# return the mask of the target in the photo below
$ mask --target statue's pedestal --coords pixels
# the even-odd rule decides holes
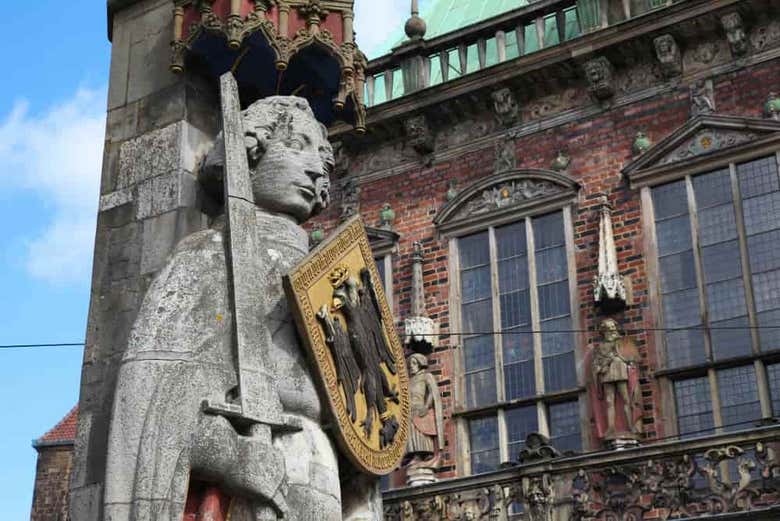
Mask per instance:
[[[438,479],[436,478],[434,469],[430,467],[412,467],[407,469],[407,479],[406,484],[411,487],[432,484],[438,482]]]

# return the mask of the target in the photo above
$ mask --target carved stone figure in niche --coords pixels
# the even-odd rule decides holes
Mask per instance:
[[[286,519],[381,519],[376,479],[354,472],[340,460],[334,443],[321,425],[322,405],[290,315],[281,279],[308,251],[308,236],[300,224],[325,205],[328,174],[334,163],[326,131],[316,120],[305,99],[294,97],[270,97],[257,102],[236,116],[245,132],[236,136],[229,159],[246,155],[255,207],[250,206],[245,228],[230,227],[232,240],[251,237],[257,259],[248,297],[263,310],[253,328],[260,332],[252,358],[237,361],[235,350],[239,304],[233,302],[226,250],[229,239],[221,216],[212,228],[187,236],[152,283],[141,305],[119,373],[109,438],[105,490],[105,518],[116,521],[181,520],[186,513],[194,519],[249,521],[276,519],[284,514]],[[222,178],[236,165],[225,160],[223,137],[219,137],[200,174],[204,186],[221,199]],[[273,398],[282,409],[285,423],[274,427],[254,421],[247,411],[261,417],[274,406]],[[253,401],[253,412],[241,407],[250,389],[274,389],[273,393],[259,393],[271,401]],[[257,366],[259,357],[269,361],[264,367]],[[209,408],[203,404],[222,404],[221,408]]]
[[[674,38],[671,34],[664,34],[654,39],[654,44],[656,55],[661,67],[664,77],[668,79],[680,75],[682,71],[682,60],[679,48]]]
[[[639,384],[639,370],[636,364],[637,354],[632,342],[621,336],[617,322],[613,319],[609,318],[602,321],[599,328],[603,339],[590,353],[590,383],[589,388],[597,437],[613,446],[619,447],[625,444],[635,444],[641,429],[641,418],[642,414]]]
[[[512,91],[508,88],[503,88],[491,93],[494,111],[499,122],[504,126],[509,127],[518,123],[520,119],[520,108]]]
[[[706,114],[710,114],[715,112],[715,107],[714,90],[712,80],[704,80],[694,83],[691,87],[691,117]]]
[[[517,160],[515,139],[511,136],[507,136],[497,143],[495,149],[495,161],[494,172],[497,173],[512,170],[517,168]]]
[[[615,88],[613,78],[613,66],[605,56],[600,56],[585,62],[584,67],[585,74],[589,86],[587,91],[598,101],[604,101],[614,96]]]
[[[424,114],[409,118],[404,122],[404,126],[407,138],[406,141],[407,145],[412,147],[420,156],[428,157],[434,152],[434,138]]]
[[[554,493],[549,473],[541,476],[537,477],[524,477],[522,481],[524,502],[525,502],[529,521],[552,521]]]
[[[739,57],[743,56],[748,52],[749,44],[741,15],[737,12],[732,12],[721,17],[721,23],[726,33],[727,38],[733,57]]]
[[[411,419],[405,459],[407,467],[408,484],[412,486],[435,481],[433,472],[438,466],[440,453],[444,448],[443,412],[440,393],[435,378],[428,370],[428,361],[426,356],[420,353],[414,353],[409,358]]]
[[[355,403],[355,393],[359,391],[365,398],[367,408],[361,421],[366,437],[370,436],[375,418],[381,421],[380,438],[380,449],[390,444],[394,438],[399,427],[397,418],[387,410],[386,399],[398,401],[397,390],[392,389],[382,368],[382,364],[393,374],[397,373],[391,350],[381,326],[382,322],[377,295],[368,269],[363,268],[360,273],[360,280],[354,277],[345,264],[336,268],[328,278],[333,289],[331,306],[324,305],[317,314],[327,334],[326,341],[333,352],[336,363],[338,379],[341,383],[347,400],[347,410],[353,422],[357,419],[358,412]],[[331,314],[340,310],[346,322],[346,332],[338,319]]]
[[[345,145],[343,142],[340,141],[333,143],[334,157],[335,158],[334,175],[338,178],[345,177],[348,173],[350,168],[351,160]]]
[[[360,204],[360,189],[355,178],[348,178],[342,185],[340,207],[339,218],[342,222],[346,220],[359,212]]]

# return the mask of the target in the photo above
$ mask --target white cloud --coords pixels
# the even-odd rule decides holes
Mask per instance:
[[[356,2],[355,9],[355,26],[357,43],[369,58],[374,58],[376,49],[387,41],[391,34],[402,27],[409,15],[411,2],[407,0],[375,0],[364,2]]]
[[[89,276],[92,256],[105,124],[105,90],[79,89],[72,98],[51,107],[40,114],[31,114],[28,101],[17,102],[6,118],[0,118],[0,164],[4,167],[0,172],[0,180],[4,186],[34,192],[48,208],[51,218],[45,230],[28,239],[23,261],[31,276],[59,285],[82,281]]]

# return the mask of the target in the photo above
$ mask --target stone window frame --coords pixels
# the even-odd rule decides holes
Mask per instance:
[[[715,115],[695,117],[623,169],[623,174],[628,181],[631,189],[640,190],[641,216],[650,312],[654,322],[653,328],[663,329],[664,325],[655,216],[652,189],[676,181],[685,180],[688,210],[691,221],[692,246],[696,271],[697,304],[700,308],[704,334],[705,363],[668,369],[664,331],[654,331],[649,334],[658,367],[653,375],[659,386],[661,417],[669,419],[659,436],[689,436],[680,433],[675,388],[675,382],[692,382],[699,378],[705,378],[709,389],[709,412],[712,416],[712,432],[693,436],[708,436],[725,432],[722,418],[723,408],[720,397],[719,373],[744,367],[752,367],[757,382],[756,387],[762,415],[755,423],[770,421],[773,417],[772,399],[767,370],[771,365],[780,362],[780,351],[761,352],[756,329],[751,332],[751,354],[720,360],[713,360],[709,334],[705,293],[706,285],[702,271],[702,253],[698,242],[700,234],[693,183],[694,176],[728,169],[731,184],[742,268],[741,279],[745,289],[745,297],[749,323],[755,325],[756,310],[752,292],[746,234],[736,170],[737,165],[766,157],[775,156],[780,177],[780,122],[746,117]],[[731,136],[732,146],[724,146],[711,152],[692,153],[680,158],[679,151],[687,148],[697,134],[706,130]],[[744,429],[750,429],[753,425],[746,424]]]
[[[461,289],[458,242],[460,238],[487,230],[490,238],[491,290],[494,330],[500,330],[500,300],[498,295],[495,227],[525,221],[527,233],[532,232],[531,223],[532,218],[558,211],[562,212],[567,259],[567,270],[572,329],[581,330],[576,268],[573,218],[580,186],[573,178],[563,173],[538,169],[517,169],[483,178],[461,192],[438,212],[434,222],[440,236],[448,241],[448,270],[450,283],[449,300],[449,331],[461,332]],[[453,364],[453,394],[454,404],[453,419],[456,423],[456,432],[459,449],[456,453],[456,463],[465,475],[472,475],[472,468],[470,455],[469,420],[496,416],[498,427],[499,463],[509,460],[509,437],[505,411],[525,405],[537,405],[537,431],[549,437],[548,405],[577,401],[581,419],[587,417],[587,400],[583,399],[585,390],[582,351],[578,348],[584,340],[582,333],[574,333],[574,359],[577,382],[576,388],[547,394],[541,393],[527,398],[504,401],[501,343],[494,339],[494,349],[498,400],[495,404],[468,409],[465,405],[465,394],[463,350],[459,348],[454,349]],[[508,182],[525,180],[552,183],[560,188],[559,192],[528,199],[519,203],[472,215],[463,215],[462,210],[469,201],[473,201],[489,190]],[[544,377],[541,368],[541,335],[536,334],[534,341],[534,358],[536,389],[544,389]],[[589,446],[589,427],[584,423],[579,430],[583,449]],[[536,309],[538,298],[532,304],[532,328],[539,330],[539,317]],[[533,271],[533,262],[529,262],[529,286],[535,287],[536,275]],[[460,345],[460,337],[452,337],[452,344]],[[529,252],[529,257],[533,258],[533,252]]]
[[[384,279],[382,283],[388,303],[392,313],[396,310],[394,294],[393,267],[393,255],[397,252],[400,235],[393,231],[380,228],[366,227],[366,231],[375,261],[383,266]]]

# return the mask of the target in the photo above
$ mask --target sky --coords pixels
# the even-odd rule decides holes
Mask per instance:
[[[4,65],[0,85],[0,345],[83,342],[86,325],[96,213],[101,165],[110,50],[106,32],[105,0],[68,0],[66,9],[60,1],[44,0],[36,2],[13,2],[0,19],[0,56]],[[82,347],[0,349],[0,454],[4,465],[0,473],[0,518],[6,521],[29,520],[37,453],[30,445],[64,416],[78,400]],[[355,25],[360,46],[370,57],[408,17],[408,0],[357,0]]]

